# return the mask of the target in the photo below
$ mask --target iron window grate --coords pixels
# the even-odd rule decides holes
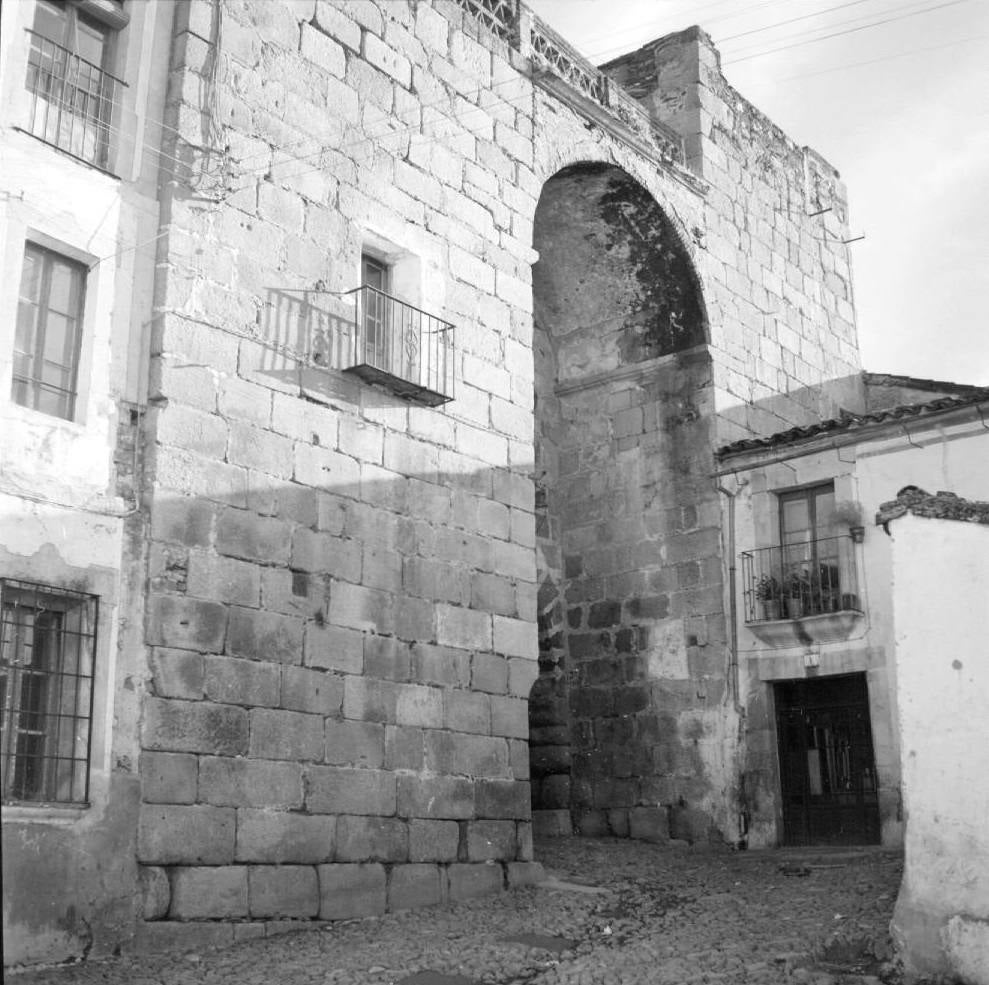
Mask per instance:
[[[123,82],[100,67],[34,30],[28,29],[30,48],[25,86],[30,96],[27,130],[33,135],[83,161],[105,170],[110,167],[110,141],[113,114],[119,105]]]
[[[88,803],[89,794],[89,767],[92,727],[93,689],[98,598],[93,595],[15,579],[0,579],[0,781],[3,803]]]

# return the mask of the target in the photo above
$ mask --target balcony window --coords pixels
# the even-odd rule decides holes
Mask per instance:
[[[120,5],[111,0],[79,2],[68,0],[36,0],[33,28],[29,30],[30,45],[26,83],[29,96],[27,129],[35,136],[88,163],[107,169],[109,162],[113,111],[118,102],[122,84],[111,72],[118,26],[125,22]]]
[[[782,554],[782,583],[784,590],[784,604],[789,608],[791,617],[835,610],[833,595],[839,589],[837,544],[831,524],[835,500],[833,485],[828,484],[779,494],[780,541]]]
[[[358,356],[367,364],[383,368],[388,357],[386,331],[391,274],[389,266],[369,255],[363,254],[361,264],[361,284],[371,289],[365,296],[363,310],[363,326],[362,351]]]
[[[3,578],[0,582],[0,781],[3,802],[87,803],[97,612],[96,596]]]
[[[368,255],[362,259],[362,286],[351,292],[355,299],[352,352],[345,370],[367,381],[385,387],[395,394],[431,406],[436,406],[453,399],[454,366],[454,332],[453,325],[390,294],[391,269]]]
[[[29,243],[25,247],[15,339],[11,398],[14,402],[41,412],[67,419],[74,418],[86,275],[86,267],[48,249]]]
[[[793,549],[785,547],[770,547],[742,553],[743,585],[746,622],[775,621],[845,611],[859,611],[860,607],[851,538],[846,535],[809,540],[803,544],[805,558],[798,560]]]
[[[833,485],[829,484],[780,494],[778,498],[779,512],[779,544],[742,553],[744,620],[756,634],[773,645],[785,645],[808,638],[820,642],[846,638],[861,615],[853,541],[847,534],[838,534],[834,520],[835,506]]]

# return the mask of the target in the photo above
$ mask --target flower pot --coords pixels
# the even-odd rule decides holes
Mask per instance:
[[[762,600],[763,619],[766,621],[778,621],[781,617],[781,605],[779,599]]]
[[[844,593],[841,597],[841,609],[846,611],[849,610],[858,610],[860,609],[858,596],[854,593]]]
[[[804,613],[804,606],[802,598],[792,597],[787,597],[785,600],[787,618],[792,619],[797,619],[802,617]]]

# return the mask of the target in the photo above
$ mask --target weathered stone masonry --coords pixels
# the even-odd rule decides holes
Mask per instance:
[[[176,166],[164,186],[147,434],[151,532],[139,843],[147,942],[168,945],[173,921],[343,917],[474,895],[528,878],[531,855],[528,697],[537,673],[537,607],[544,627],[543,673],[558,695],[541,721],[556,764],[539,772],[538,807],[574,813],[582,829],[667,837],[671,807],[695,835],[732,835],[736,812],[732,763],[738,732],[728,694],[718,510],[711,449],[731,436],[814,418],[802,390],[857,369],[846,248],[820,231],[843,229],[843,215],[807,218],[824,164],[791,144],[723,83],[710,42],[696,30],[643,50],[635,95],[686,139],[689,169],[669,160],[583,95],[563,94],[527,45],[484,28],[459,3],[192,0],[176,7],[169,103]],[[456,399],[440,408],[416,406],[338,372],[349,312],[343,293],[357,286],[362,249],[394,262],[415,304],[457,325]],[[574,281],[579,266],[595,269],[596,315]],[[598,244],[568,242],[594,214]],[[541,485],[538,551],[534,477]]]

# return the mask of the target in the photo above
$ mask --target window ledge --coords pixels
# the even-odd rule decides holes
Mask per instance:
[[[769,647],[779,648],[847,640],[864,619],[864,613],[859,610],[845,610],[802,617],[797,619],[770,620],[750,622],[746,624],[748,629]]]
[[[105,177],[115,183],[120,183],[122,179],[121,175],[108,167],[93,162],[62,147],[58,143],[36,134],[21,126],[14,124],[11,129],[22,134],[43,145],[53,149],[61,156]]]
[[[72,804],[58,805],[47,803],[30,804],[26,803],[4,803],[1,808],[3,824],[20,823],[41,823],[66,826],[76,823],[86,815],[90,808],[90,804]]]

